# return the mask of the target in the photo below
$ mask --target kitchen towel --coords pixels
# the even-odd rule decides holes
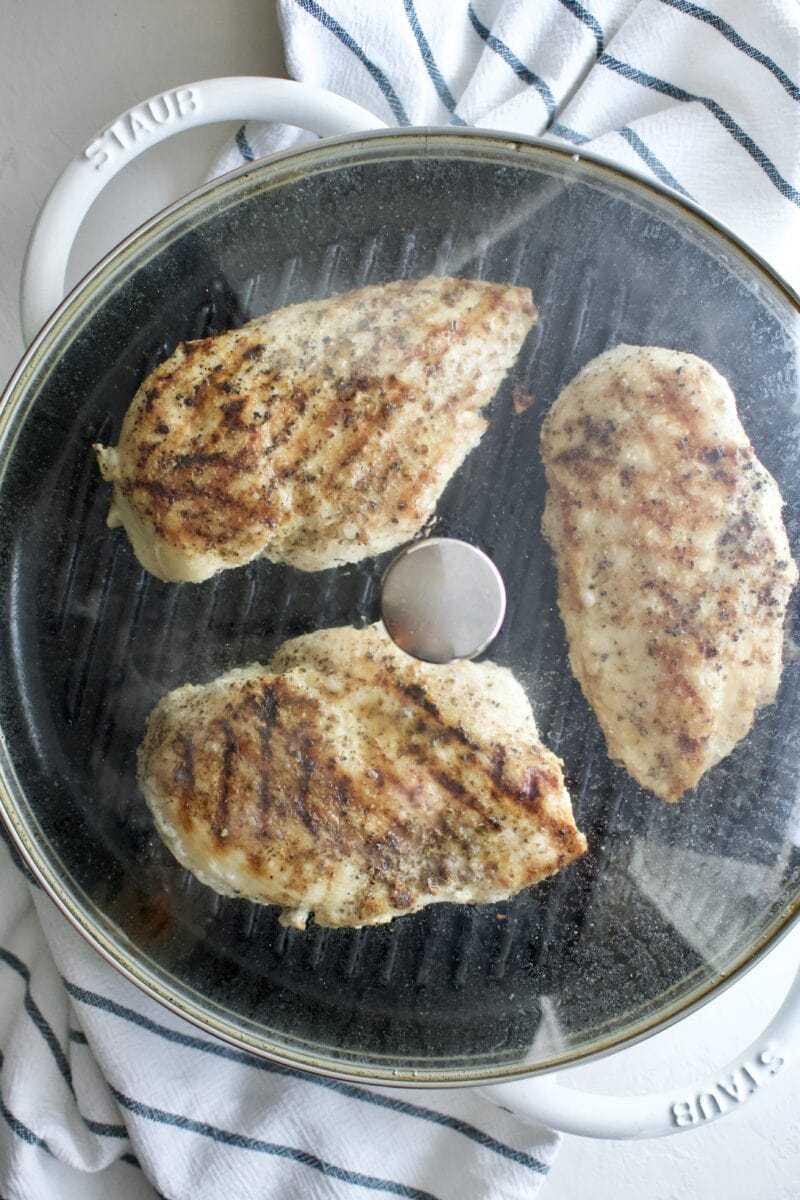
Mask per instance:
[[[395,1196],[432,1200],[530,1200],[544,1181],[559,1144],[555,1134],[529,1126],[470,1091],[386,1091],[314,1078],[257,1059],[212,1039],[145,997],[84,942],[30,878],[4,839],[0,839],[0,1196],[5,1200],[150,1200],[155,1195],[174,1200],[305,1200]],[[681,0],[468,0],[278,0],[289,74],[347,96],[391,123],[468,124],[540,135],[599,153],[693,198],[746,240],[796,286],[800,280],[800,8],[795,0],[732,0],[701,6]],[[309,138],[293,128],[246,124],[215,164],[214,174]]]
[[[726,0],[700,5],[682,0],[390,0],[278,0],[289,75],[298,80],[324,87],[355,101],[389,124],[467,125],[534,135],[603,156],[696,202],[743,239],[796,289],[800,291],[800,5],[797,0]],[[286,127],[248,123],[214,165],[215,175],[251,159],[308,140],[309,135]]]

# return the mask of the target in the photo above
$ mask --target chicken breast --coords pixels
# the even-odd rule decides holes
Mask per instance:
[[[584,852],[587,841],[576,828],[558,759],[541,745],[527,696],[509,671],[489,662],[431,666],[403,654],[380,627],[326,629],[284,643],[270,663],[233,670],[206,686],[184,686],[162,698],[151,715],[138,758],[138,779],[161,835],[179,862],[215,891],[282,907],[281,923],[303,928],[311,910],[318,925],[354,927],[384,923],[435,902],[482,903],[501,901],[550,875]]]
[[[758,460],[740,422],[731,388],[712,366],[691,354],[665,349],[621,345],[591,361],[560,394],[543,424],[541,447],[549,488],[542,528],[556,555],[560,609],[566,629],[572,668],[603,729],[611,757],[621,762],[638,782],[669,802],[677,800],[749,732],[757,709],[774,701],[781,674],[784,614],[797,574],[781,518],[782,500],[774,480]]]
[[[448,481],[480,439],[487,424],[481,413],[512,365],[537,315],[528,289],[465,279],[431,277],[368,287],[275,311],[219,336],[182,344],[140,387],[126,415],[117,448],[95,447],[103,478],[115,485],[108,525],[124,525],[141,565],[163,581],[198,581],[261,556],[311,572],[380,554],[413,537],[431,515]]]

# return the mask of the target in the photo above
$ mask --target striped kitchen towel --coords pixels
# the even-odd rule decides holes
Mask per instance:
[[[800,291],[800,5],[797,0],[718,0],[702,5],[680,0],[387,0],[277,0],[289,73],[293,78],[330,89],[362,105],[389,124],[463,124],[540,136],[588,149],[694,200],[745,241],[796,289]],[[215,165],[214,174],[309,138],[293,128],[246,124]]]
[[[555,1133],[528,1125],[468,1089],[417,1091],[370,1088],[309,1076],[265,1061],[217,1041],[148,999],[93,951],[38,888],[10,848],[0,822],[0,1197],[4,1200],[234,1200],[360,1200],[401,1196],[414,1200],[530,1200],[546,1176],[559,1143]]]

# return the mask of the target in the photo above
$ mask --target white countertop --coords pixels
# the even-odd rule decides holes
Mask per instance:
[[[180,84],[217,75],[283,73],[282,51],[272,0],[140,0],[127,10],[100,0],[41,0],[35,5],[9,0],[3,5],[4,49],[0,86],[0,379],[6,381],[22,351],[17,315],[17,287],[25,243],[36,212],[58,172],[99,128],[137,101]],[[595,1200],[691,1200],[702,1195],[737,1200],[797,1200],[800,1195],[800,1069],[795,1067],[724,1120],[663,1141],[599,1143],[568,1137],[542,1194],[550,1200],[589,1195]],[[662,1090],[711,1072],[751,1041],[779,1003],[800,960],[800,927],[796,927],[768,956],[709,1006],[640,1046],[582,1069],[581,1086],[601,1092]],[[144,218],[190,188],[202,177],[226,131],[205,129],[161,146],[127,169],[95,205],[72,257],[72,281]]]

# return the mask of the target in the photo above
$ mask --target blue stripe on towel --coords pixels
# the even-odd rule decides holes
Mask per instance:
[[[629,125],[624,125],[618,132],[620,137],[625,139],[630,148],[646,163],[655,177],[689,200],[694,199],[691,192],[687,192],[685,188],[654,154],[650,148]],[[578,147],[584,145],[591,140],[587,135],[571,129],[569,125],[561,125],[559,121],[554,121],[548,131]]]
[[[74,1095],[71,1070],[65,1054],[54,1033],[35,1002],[30,991],[30,972],[26,964],[5,948],[0,947],[0,961],[4,962],[21,977],[25,984],[24,1005],[26,1011],[50,1050],[61,1075]]]
[[[651,89],[682,102],[695,102],[703,105],[750,155],[762,169],[776,188],[784,197],[800,207],[800,192],[785,180],[765,153],[752,139],[715,100],[690,93],[679,87],[650,75],[605,53],[597,60],[600,64],[632,82]]]
[[[53,1030],[44,1017],[33,998],[30,989],[30,971],[26,964],[15,955],[3,947],[0,947],[0,961],[4,962],[21,977],[25,984],[24,1007],[52,1054],[60,1073],[67,1084],[73,1096],[75,1095],[70,1065]],[[91,1132],[103,1136],[124,1138],[128,1136],[127,1129],[121,1125],[114,1125],[95,1121],[80,1114],[84,1123]],[[70,1041],[83,1037],[70,1031]]]
[[[743,39],[731,25],[716,14],[686,0],[663,0],[661,2],[669,5],[679,11],[706,23],[723,35],[734,46],[769,70],[794,100],[800,101],[800,89],[774,60]]]
[[[452,1130],[503,1157],[540,1175],[548,1174],[549,1167],[533,1156],[510,1147],[464,1121],[385,1094],[371,1092],[364,1087],[310,1074],[266,1060],[224,1044],[170,1029],[133,1010],[97,993],[86,990],[65,979],[65,987],[72,998],[133,1023],[174,1043],[257,1069],[331,1090],[353,1099],[415,1118],[422,1119]]]
[[[348,31],[314,0],[295,0],[296,3],[318,21],[355,55],[372,77],[385,97],[398,123],[402,125],[410,125],[408,116],[400,100],[386,75],[365,53]]]
[[[617,131],[645,163],[661,182],[666,184],[689,199],[694,199],[691,195],[675,178],[636,132],[626,125]],[[558,122],[554,122],[550,127],[549,132],[577,146],[583,146],[592,139]]]
[[[14,1134],[22,1140],[43,1150],[52,1157],[52,1152],[46,1142],[32,1131],[12,1114],[0,1096],[0,1113]]]
[[[123,1139],[128,1137],[128,1130],[124,1125],[101,1122],[82,1116],[83,1122],[90,1131],[100,1136]]]
[[[255,155],[246,136],[246,128],[244,124],[237,130],[235,137],[235,143],[244,161],[249,163],[254,161]]]
[[[119,1104],[137,1116],[208,1138],[216,1142],[240,1149],[286,1159],[317,1171],[323,1175],[349,1184],[414,1200],[437,1200],[432,1194],[397,1182],[344,1169],[297,1148],[242,1135],[199,1121],[144,1104],[111,1087],[112,1094]]]
[[[6,1122],[14,1134],[22,1140],[43,1150],[53,1158],[52,1152],[46,1142],[12,1114],[0,1095],[0,1114]],[[1,1072],[5,1061],[1,1050],[0,1050],[0,1070]]]
[[[690,193],[684,188],[633,129],[625,125],[618,132],[663,184],[667,185],[688,199],[693,199]]]
[[[560,3],[590,30],[595,37],[597,57],[601,55],[604,49],[604,34],[601,26],[592,13],[576,0],[560,0]]]
[[[507,45],[498,38],[479,20],[470,0],[467,11],[474,30],[489,47],[502,58],[522,81],[535,87],[547,109],[548,117],[552,118],[555,112],[556,106],[554,97],[548,85],[522,62]]]
[[[429,44],[420,25],[412,0],[403,0],[405,11],[424,63],[435,88],[442,102],[451,114],[453,123],[463,125],[467,123],[455,113],[456,103],[435,61]]]
[[[558,122],[553,122],[549,128],[549,132],[576,145],[583,145],[592,139]]]

